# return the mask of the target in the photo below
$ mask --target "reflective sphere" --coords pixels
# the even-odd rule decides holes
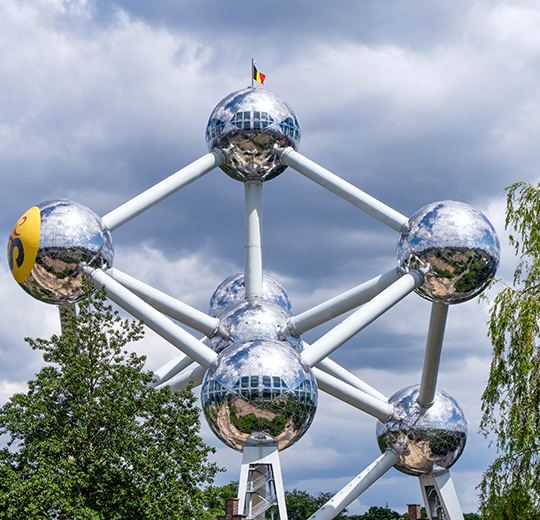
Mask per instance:
[[[217,317],[223,310],[232,305],[245,299],[244,273],[239,273],[228,278],[221,283],[211,297],[209,313],[212,317]],[[291,303],[285,290],[281,284],[268,275],[263,274],[263,299],[274,303],[278,305],[291,314],[292,310]]]
[[[299,123],[293,110],[275,94],[267,90],[254,88],[249,88],[233,93],[224,98],[215,108],[210,117],[206,131],[206,141],[209,150],[217,148],[223,151],[226,157],[226,163],[220,167],[229,176],[237,180],[243,181],[249,178],[258,178],[264,181],[276,177],[287,168],[280,161],[279,148],[289,147],[298,148],[301,133]]]
[[[429,264],[431,268],[423,283],[416,291],[421,296],[431,301],[451,304],[460,303],[471,299],[480,294],[486,287],[490,279],[495,275],[500,260],[500,245],[498,237],[492,225],[484,215],[467,204],[447,200],[427,205],[412,216],[402,230],[397,247],[398,266],[401,273],[407,273],[411,269],[419,269]]]
[[[110,233],[105,227],[100,217],[81,204],[65,200],[54,200],[45,202],[28,210],[19,220],[13,229],[8,244],[8,260],[13,276],[23,289],[35,298],[43,302],[55,304],[74,303],[83,296],[83,275],[78,265],[83,262],[94,268],[111,268],[113,259],[113,247]]]
[[[311,370],[296,351],[283,343],[265,340],[237,343],[222,351],[207,372],[202,385],[201,400],[203,410],[210,427],[217,437],[230,447],[241,451],[245,442],[250,438],[259,443],[276,442],[280,451],[298,441],[309,427],[315,415],[317,404],[317,387],[315,378]]]
[[[419,391],[419,385],[415,385],[399,391],[390,398],[389,403],[394,405],[395,414],[398,419],[387,423],[378,422],[376,428],[377,441],[382,453],[388,448],[396,448],[404,445],[405,449],[401,454],[400,461],[394,467],[406,474],[418,476],[443,472],[452,466],[462,454],[466,442],[467,430],[467,422],[461,408],[455,400],[443,391],[437,391],[433,405],[428,408],[421,407],[417,402]]]
[[[259,340],[268,339],[277,341],[282,339],[298,351],[302,352],[302,339],[289,336],[281,339],[281,332],[287,328],[287,319],[291,317],[290,313],[277,304],[270,301],[257,299],[249,300],[244,299],[228,307],[217,316],[220,321],[219,331],[216,335],[203,341],[218,353],[234,343],[252,340]]]

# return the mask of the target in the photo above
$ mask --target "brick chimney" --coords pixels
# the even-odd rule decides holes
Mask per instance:
[[[225,516],[218,516],[216,520],[245,520],[247,515],[238,514],[239,500],[240,499],[235,498],[231,499],[226,499]]]
[[[418,504],[408,504],[408,519],[411,520],[417,520],[421,518],[421,506]]]

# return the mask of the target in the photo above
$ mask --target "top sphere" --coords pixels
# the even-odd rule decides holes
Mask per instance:
[[[66,200],[54,200],[45,202],[31,208],[19,220],[13,229],[8,244],[8,260],[12,274],[21,287],[33,297],[46,303],[57,304],[74,303],[83,296],[83,273],[78,266],[83,262],[94,268],[111,268],[113,259],[113,248],[111,235],[99,216],[86,207],[78,203]]]
[[[500,260],[500,245],[498,237],[492,225],[483,214],[467,204],[448,200],[430,204],[416,212],[404,226],[399,239],[397,249],[398,267],[401,274],[430,265],[431,269],[426,275],[423,284],[415,291],[429,301],[451,304],[461,303],[477,296],[486,288],[490,279],[495,275]]]
[[[250,87],[233,93],[224,98],[215,108],[210,116],[206,131],[206,140],[209,151],[217,147],[226,155],[226,163],[220,167],[226,174],[236,180],[259,179],[265,181],[280,175],[287,167],[281,164],[279,149],[289,147],[298,148],[301,134],[299,123],[293,110],[275,94],[267,90]]]

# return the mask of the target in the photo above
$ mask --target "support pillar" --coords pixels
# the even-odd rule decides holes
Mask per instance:
[[[428,518],[435,520],[462,520],[464,519],[457,495],[449,471],[437,475],[427,475],[419,477],[420,484],[425,505]]]
[[[266,511],[277,504],[278,516],[275,520],[288,520],[287,514],[278,448],[276,443],[268,443],[262,444],[249,439],[244,446],[242,464],[239,485],[239,512],[246,514],[246,520],[264,520]]]

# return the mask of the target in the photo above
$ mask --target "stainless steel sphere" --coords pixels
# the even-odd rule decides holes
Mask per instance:
[[[83,205],[67,200],[55,200],[45,202],[28,210],[19,220],[13,229],[8,244],[8,260],[12,274],[21,287],[33,297],[44,302],[54,304],[74,303],[83,296],[83,274],[79,267],[82,262],[96,268],[108,268],[112,266],[113,258],[113,247],[111,235],[104,225],[100,217]]]
[[[280,342],[266,340],[237,343],[222,351],[205,375],[201,392],[202,409],[210,427],[219,439],[231,448],[241,451],[245,442],[249,439],[262,444],[275,442],[281,451],[300,439],[310,426],[317,408],[317,387],[315,378],[311,370],[296,351]]]
[[[376,434],[379,447],[383,453],[388,447],[393,448],[405,446],[398,463],[394,467],[404,473],[417,476],[440,473],[448,469],[456,462],[463,452],[466,441],[467,431],[467,422],[461,408],[453,398],[443,391],[437,391],[433,405],[428,408],[421,407],[417,402],[419,391],[419,384],[400,390],[390,398],[389,403],[393,405],[397,419],[386,423],[378,422],[376,428]]]
[[[243,181],[249,178],[257,178],[264,181],[276,177],[287,168],[281,164],[279,149],[286,147],[298,148],[301,133],[299,123],[293,110],[275,94],[267,90],[255,88],[249,88],[232,93],[224,98],[215,108],[210,116],[206,131],[206,140],[209,151],[215,148],[222,150],[226,157],[226,163],[220,167],[225,173],[234,179]]]
[[[474,298],[486,288],[490,279],[495,276],[500,257],[500,245],[498,237],[492,225],[483,214],[467,204],[448,200],[430,204],[415,213],[404,226],[399,239],[397,250],[398,268],[401,273],[406,273],[410,270],[426,267],[428,263],[431,268],[425,277],[424,283],[415,291],[430,301],[451,304],[460,303]]]
[[[228,278],[219,285],[211,298],[210,303],[209,313],[212,317],[216,317],[226,308],[245,299],[244,273],[239,273]],[[263,299],[274,303],[278,305],[291,314],[292,310],[291,303],[285,290],[281,284],[268,275],[263,274]]]
[[[249,300],[244,299],[228,307],[217,316],[220,321],[219,329],[216,335],[205,340],[205,343],[218,353],[234,343],[252,340],[282,340],[299,352],[302,352],[302,339],[290,336],[282,337],[281,332],[287,329],[287,320],[291,317],[291,313],[271,301],[257,299]]]

